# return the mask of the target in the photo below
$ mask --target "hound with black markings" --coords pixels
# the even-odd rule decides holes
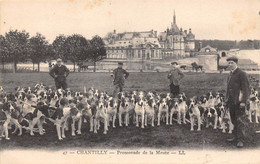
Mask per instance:
[[[170,124],[168,123],[169,115],[169,105],[168,105],[169,103],[166,98],[162,98],[159,104],[158,117],[157,127],[158,126],[160,126],[161,116],[163,114],[167,115],[166,116],[166,125]]]
[[[248,117],[251,123],[254,121],[252,121],[252,117],[253,113],[255,117],[255,123],[259,123],[258,117],[259,117],[260,110],[260,106],[259,99],[257,96],[252,96],[250,99],[249,104]]]
[[[158,110],[157,104],[155,100],[153,99],[151,99],[146,102],[145,103],[145,126],[147,126],[148,118],[151,118],[151,126],[154,127],[154,123],[156,110]]]
[[[197,131],[201,131],[201,116],[203,115],[204,109],[202,107],[197,104],[197,99],[198,98],[194,97],[193,98],[192,97],[188,103],[189,104],[188,107],[188,112],[190,117],[191,129],[189,130],[194,131],[194,128],[195,120],[196,118],[198,123],[198,127]]]
[[[138,96],[137,101],[135,105],[134,112],[135,110],[136,122],[136,127],[139,127],[139,115],[141,118],[141,128],[144,128],[144,121],[145,109],[144,105],[145,107],[145,101],[146,101],[144,97],[139,97]]]
[[[104,101],[99,101],[98,104],[97,108],[94,114],[94,133],[97,133],[97,129],[98,131],[100,127],[100,121],[103,121],[104,125],[104,130],[103,134],[107,134],[108,129],[107,122],[107,112],[106,105]]]
[[[233,129],[234,129],[234,127],[231,121],[230,113],[228,108],[227,108],[225,103],[223,102],[222,102],[218,104],[216,108],[219,114],[218,113],[219,117],[219,120],[222,131],[222,133],[226,133],[227,125],[226,127],[226,123],[229,127],[228,126],[229,132],[227,133],[231,134]]]
[[[110,126],[110,121],[112,118],[112,126],[113,128],[117,127],[115,125],[116,115],[117,117],[118,100],[115,98],[110,97],[112,98],[108,100],[108,104],[107,111],[108,116],[107,120],[108,122],[108,126]]]

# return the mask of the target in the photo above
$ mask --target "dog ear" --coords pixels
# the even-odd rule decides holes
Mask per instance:
[[[216,93],[212,93],[213,97],[216,97],[217,94]]]
[[[125,107],[125,99],[121,100],[121,106],[124,107]]]
[[[187,97],[184,95],[182,95],[184,101],[187,101]]]
[[[138,103],[140,101],[140,97],[138,96],[136,100]]]
[[[211,107],[210,109],[210,113],[213,114],[215,114],[215,112],[214,108]]]
[[[125,91],[124,94],[125,92],[125,97],[128,97],[130,94],[129,93]]]
[[[151,106],[152,106],[152,99],[151,99],[147,101],[148,105]]]
[[[110,107],[113,107],[114,103],[114,100],[112,99],[109,101]]]
[[[121,93],[120,91],[117,95],[118,99],[121,99]]]
[[[173,104],[172,100],[166,100],[166,103],[168,107],[172,106]]]
[[[191,105],[190,104],[190,100],[189,98],[186,102],[187,106]]]
[[[251,96],[250,101],[255,101],[256,99],[256,97],[252,97]]]
[[[216,110],[218,116],[219,118],[221,116],[221,112],[219,108],[217,109]]]
[[[104,103],[104,105],[107,109],[108,107],[108,102],[104,101],[103,100]]]
[[[160,97],[162,98],[166,98],[166,94],[164,93],[160,93]]]

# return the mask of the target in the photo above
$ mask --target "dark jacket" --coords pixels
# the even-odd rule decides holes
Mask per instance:
[[[180,85],[180,81],[184,76],[184,75],[180,69],[176,68],[174,69],[170,69],[168,73],[168,78],[170,79],[170,83],[172,83],[176,86],[179,86]]]
[[[62,82],[60,81],[65,81],[67,76],[69,75],[69,70],[65,65],[61,65],[60,67],[57,65],[55,65],[50,71],[49,73],[51,77],[52,76],[56,80]],[[57,77],[54,76],[56,75]]]
[[[119,84],[124,85],[124,79],[127,79],[129,75],[129,73],[125,70],[121,68],[116,68],[118,69],[113,70],[113,75],[114,79],[113,83],[114,81],[114,85]]]
[[[226,99],[228,104],[233,103],[235,104],[244,103],[248,100],[250,93],[249,85],[249,81],[245,72],[244,72],[238,68],[232,73],[231,73],[229,77],[228,76],[227,86]]]

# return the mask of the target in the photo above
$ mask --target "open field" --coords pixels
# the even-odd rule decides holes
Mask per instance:
[[[102,134],[102,127],[98,134],[89,133],[89,125],[85,123],[83,124],[82,135],[73,137],[70,135],[70,130],[66,132],[67,139],[58,142],[55,126],[49,122],[45,125],[46,133],[43,137],[39,135],[31,136],[27,133],[25,133],[20,137],[10,134],[11,141],[7,141],[3,139],[0,143],[2,149],[14,149],[12,148],[28,149],[32,148],[53,150],[67,148],[114,148],[150,148],[173,149],[185,148],[186,149],[197,149],[201,150],[210,149],[219,149],[223,150],[230,149],[236,149],[234,143],[230,143],[226,141],[227,134],[223,134],[220,129],[214,131],[212,127],[206,129],[204,125],[201,132],[190,132],[190,125],[178,125],[175,121],[173,125],[166,125],[163,122],[159,127],[157,126],[153,127],[149,126],[144,129],[138,128],[133,125],[129,127],[118,127],[114,129],[110,127],[107,135]],[[225,91],[227,74],[214,74],[192,73],[185,73],[185,77],[182,82],[181,87],[181,91],[185,92],[188,97],[205,94],[209,91]],[[125,90],[129,91],[134,90],[144,90],[146,91],[153,90],[157,92],[169,92],[169,82],[166,73],[131,73],[127,80]],[[73,90],[82,91],[84,85],[87,87],[95,87],[99,89],[107,91],[110,95],[113,89],[112,80],[109,73],[71,73],[68,78],[68,85]],[[35,83],[42,82],[48,86],[50,85],[54,85],[53,79],[46,73],[24,73],[14,74],[11,73],[7,74],[0,74],[0,85],[2,85],[7,92],[14,92],[14,87],[19,86],[34,86]],[[246,145],[245,148],[253,149],[260,148],[260,133],[255,137],[255,141]],[[259,129],[259,125],[257,125],[258,131]]]
[[[186,75],[182,81],[181,90],[189,96],[200,95],[205,93],[210,90],[215,91],[224,91],[226,87],[226,82],[227,74],[215,74],[193,73],[186,73]],[[130,73],[130,75],[126,82],[125,91],[138,90],[144,90],[146,91],[153,90],[157,92],[169,92],[169,81],[167,77],[167,73],[158,72],[152,73],[141,72],[139,73]],[[82,91],[84,84],[87,88],[94,87],[106,91],[111,94],[113,90],[112,78],[110,77],[110,73],[71,73],[67,79],[68,86],[75,91]],[[20,86],[25,87],[30,86],[34,86],[37,82],[41,82],[48,86],[54,86],[54,80],[46,73],[18,73],[16,74],[9,73],[5,74],[0,74],[0,85],[4,86],[4,89],[9,92],[13,92],[15,87]]]

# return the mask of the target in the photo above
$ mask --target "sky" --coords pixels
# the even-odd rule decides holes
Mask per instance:
[[[34,36],[38,32],[45,36],[50,43],[55,39],[55,37],[61,34],[67,35],[76,34],[80,34],[90,40],[95,34],[104,37],[108,32],[112,32],[115,29],[117,33],[129,31],[133,32],[154,30],[159,33],[164,31],[170,26],[173,19],[173,14],[175,10],[177,24],[179,28],[181,27],[185,30],[191,28],[196,39],[209,39],[232,40],[260,39],[260,0],[51,0],[25,0],[21,1],[15,0],[1,0],[0,5],[0,32],[2,35],[11,30],[24,30],[29,32],[30,36]]]

